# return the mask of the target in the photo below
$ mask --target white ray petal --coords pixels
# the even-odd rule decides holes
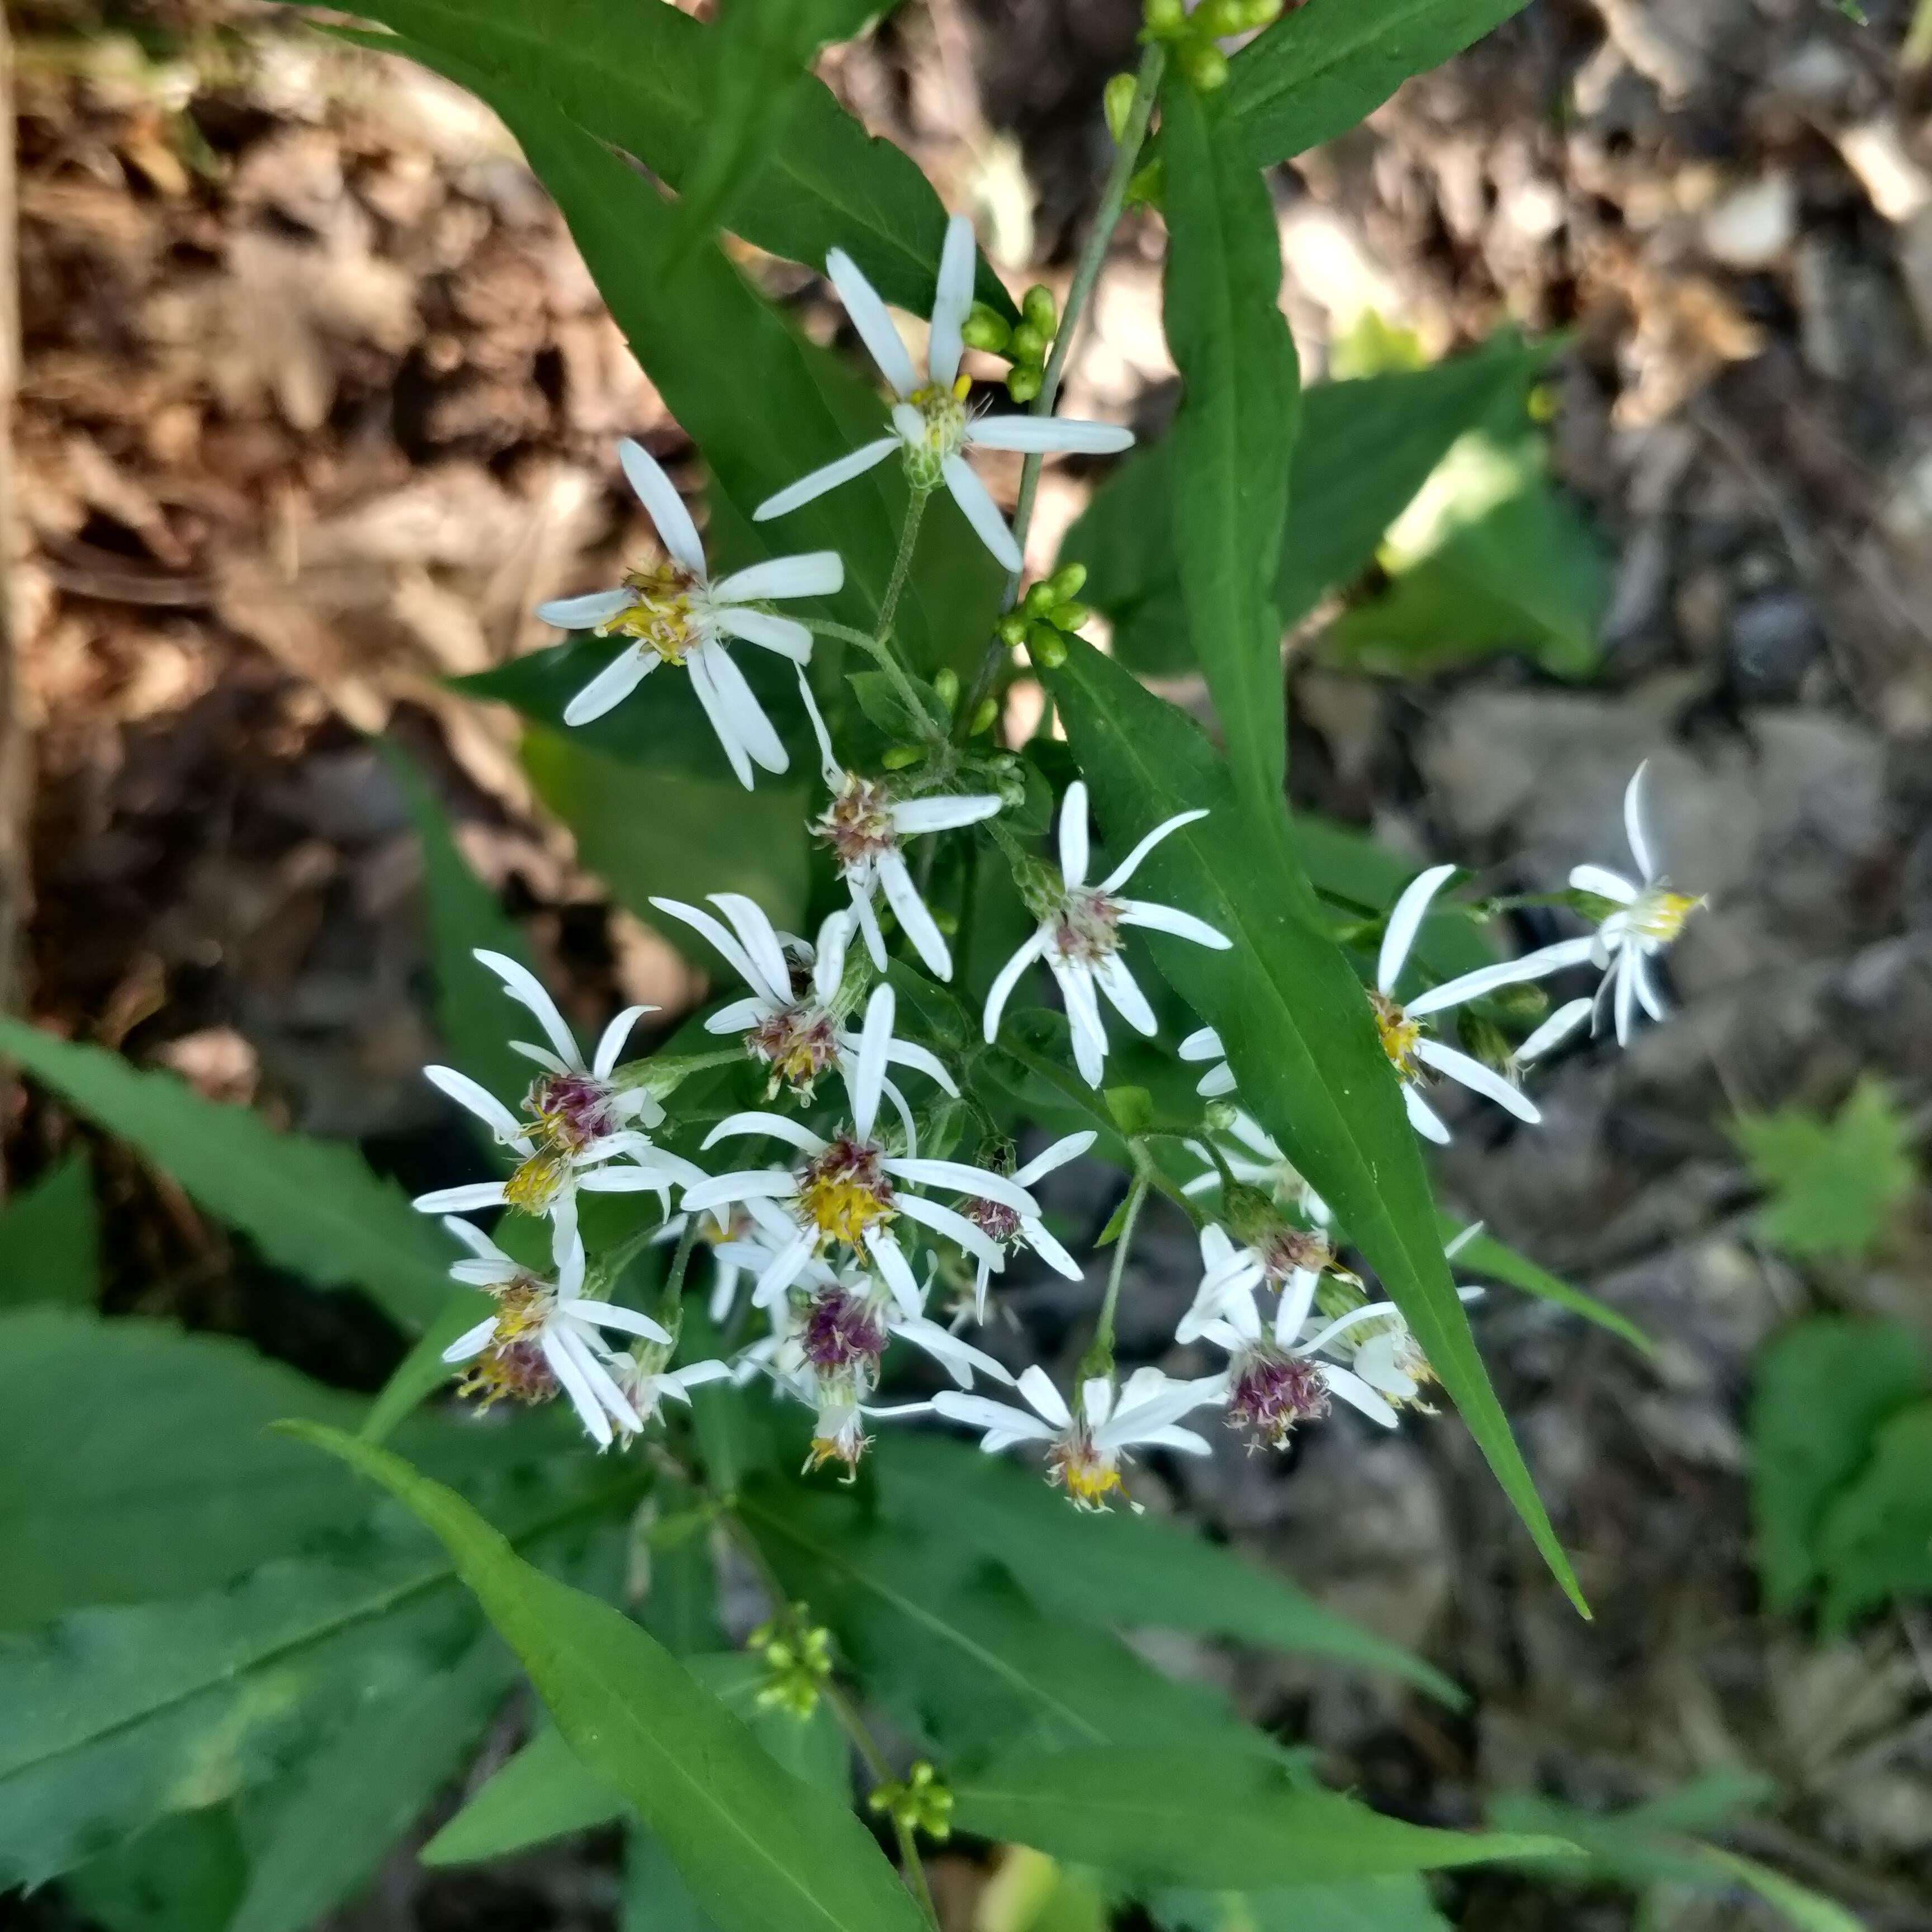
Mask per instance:
[[[896,393],[901,398],[910,397],[920,385],[913,361],[883,299],[851,257],[842,249],[834,248],[828,253],[826,272],[868,352]]]
[[[789,770],[790,758],[770,721],[734,658],[723,645],[702,644],[687,657],[687,666],[695,673],[700,659],[731,721],[734,735],[759,766],[775,774]]]
[[[424,1068],[424,1076],[430,1084],[488,1126],[497,1139],[526,1156],[535,1151],[524,1124],[509,1108],[475,1080],[451,1067],[432,1064]]]
[[[1402,1090],[1405,1108],[1412,1128],[1424,1137],[1438,1144],[1448,1144],[1451,1138],[1449,1129],[1412,1086],[1405,1083]]]
[[[983,1016],[982,1035],[989,1044],[996,1036],[1005,1006],[1024,972],[1045,952],[1049,936],[1045,929],[1036,929],[1003,965],[989,989]]]
[[[419,1211],[441,1214],[464,1213],[504,1204],[506,1198],[504,1184],[500,1182],[466,1184],[415,1196],[411,1204]]]
[[[791,991],[790,969],[777,932],[763,908],[747,895],[729,891],[708,894],[709,901],[728,919],[746,956],[757,969],[757,976],[746,976],[754,988],[765,992],[777,1005],[789,1004]]]
[[[1186,1036],[1176,1049],[1181,1060],[1192,1062],[1226,1058],[1226,1051],[1219,1034],[1212,1027],[1203,1027]]]
[[[546,1048],[525,1042],[512,1040],[508,1043],[511,1050],[532,1061],[551,1074],[562,1076],[573,1070],[570,1066]]]
[[[1518,1065],[1527,1065],[1545,1056],[1579,1029],[1588,1019],[1594,1003],[1589,997],[1580,997],[1556,1010],[1521,1043],[1514,1056]]]
[[[1324,1364],[1321,1371],[1323,1380],[1332,1394],[1380,1425],[1390,1429],[1397,1426],[1398,1415],[1382,1396],[1359,1376],[1336,1365]]]
[[[1066,1402],[1043,1368],[1036,1363],[1022,1372],[1017,1384],[1022,1396],[1036,1412],[1055,1429],[1065,1429],[1071,1424],[1072,1417]]]
[[[1021,1233],[1030,1250],[1054,1270],[1069,1280],[1081,1280],[1084,1274],[1082,1267],[1036,1216],[1022,1216]]]
[[[706,560],[697,528],[676,488],[659,464],[634,440],[626,438],[619,443],[619,456],[625,475],[650,516],[668,553],[702,584],[706,577]]]
[[[829,1003],[837,992],[842,981],[845,962],[855,921],[850,910],[840,910],[827,916],[820,927],[815,943],[812,973],[813,991],[821,1004]]]
[[[1592,936],[1559,942],[1522,956],[1465,974],[1428,990],[1403,1003],[1407,1012],[1414,1018],[1453,1007],[1504,986],[1528,982],[1588,961],[1595,942]]]
[[[950,948],[920,893],[902,856],[895,850],[880,854],[876,864],[880,884],[910,943],[927,969],[941,981],[950,981],[953,970]]]
[[[1473,1057],[1426,1037],[1414,1048],[1416,1058],[1467,1088],[1494,1102],[1526,1122],[1534,1124],[1540,1121],[1540,1112],[1531,1100],[1500,1073]]]
[[[953,1076],[941,1060],[928,1049],[916,1043],[894,1037],[887,1045],[887,1060],[891,1064],[908,1067],[926,1075],[951,1097],[958,1098],[959,1090]]]
[[[916,1318],[923,1312],[924,1297],[905,1256],[890,1232],[874,1228],[866,1237],[866,1253],[892,1294],[895,1302],[906,1316]]]
[[[1004,802],[996,794],[967,794],[907,800],[893,804],[890,809],[894,830],[903,838],[956,829],[994,816]]]
[[[982,1198],[1009,1206],[1021,1214],[1038,1214],[1039,1202],[1030,1192],[1009,1176],[995,1174],[984,1168],[950,1160],[891,1156],[884,1162],[887,1172],[917,1186],[940,1188],[970,1198]]]
[[[1070,1134],[1055,1141],[1016,1172],[1012,1178],[1017,1184],[1027,1187],[1034,1181],[1087,1154],[1098,1139],[1097,1132],[1089,1129]]]
[[[702,1144],[706,1150],[722,1138],[753,1135],[765,1135],[781,1139],[812,1156],[824,1152],[828,1143],[802,1123],[782,1115],[764,1111],[748,1110],[733,1114],[717,1123],[710,1131]]]
[[[662,661],[640,646],[632,646],[622,652],[571,698],[562,714],[566,725],[574,727],[586,724],[607,713],[627,698]]]
[[[843,588],[845,568],[838,552],[826,550],[770,559],[734,573],[712,586],[711,596],[713,603],[728,604],[764,600],[835,594]]]
[[[1088,789],[1083,780],[1076,779],[1066,788],[1062,801],[1058,835],[1058,856],[1063,878],[1068,888],[1078,888],[1085,884],[1090,855],[1090,844]]]
[[[951,1240],[988,1268],[1004,1269],[1004,1256],[999,1246],[965,1217],[931,1199],[908,1194],[898,1197],[900,1211],[908,1218]]]
[[[1171,815],[1154,826],[1136,844],[1124,858],[1101,883],[1101,890],[1112,894],[1127,883],[1149,854],[1172,833],[1210,815],[1205,808],[1196,808]]]
[[[988,1432],[987,1448],[1003,1447],[1022,1441],[1049,1441],[1059,1425],[1049,1424],[1024,1409],[982,1396],[952,1390],[941,1390],[932,1398],[932,1408],[938,1414]]]
[[[1640,888],[1616,872],[1594,864],[1586,863],[1573,867],[1568,881],[1571,887],[1628,906],[1640,896]]]
[[[1150,1006],[1120,953],[1113,954],[1097,963],[1094,973],[1094,982],[1130,1025],[1145,1036],[1151,1038],[1158,1030],[1158,1023]]]
[[[998,562],[1010,572],[1018,572],[1024,567],[1024,556],[1011,530],[986,488],[962,457],[956,454],[944,457],[940,467],[947,490],[973,529]]]
[[[797,620],[746,608],[732,607],[717,612],[712,620],[716,630],[774,652],[802,667],[810,661],[813,644],[812,633]]]
[[[1120,902],[1120,923],[1126,926],[1158,931],[1217,950],[1230,950],[1233,940],[1204,920],[1178,909],[1141,900]]]
[[[896,994],[890,984],[883,982],[874,988],[868,1001],[857,1052],[847,1076],[853,1123],[860,1140],[870,1140],[882,1091],[896,1014]]]
[[[1048,453],[1114,454],[1130,448],[1136,440],[1132,431],[1118,425],[1096,422],[1047,416],[1003,414],[975,418],[967,425],[966,440],[970,446],[1012,452]]]
[[[469,1360],[480,1353],[494,1336],[498,1318],[494,1314],[462,1334],[442,1352],[441,1359],[445,1364],[453,1365]]]
[[[1641,762],[1627,785],[1622,804],[1627,836],[1633,856],[1646,884],[1655,881],[1660,872],[1648,829],[1645,794],[1645,781],[1649,760]]]
[[[568,631],[590,630],[622,614],[636,601],[635,593],[625,586],[549,601],[537,607],[534,614],[542,621]]]
[[[484,949],[476,949],[472,956],[502,980],[508,995],[524,1006],[537,1019],[555,1051],[572,1070],[583,1071],[584,1064],[574,1036],[547,990],[530,969],[508,956]]]
[[[608,1024],[600,1036],[592,1058],[591,1071],[599,1079],[607,1078],[615,1066],[638,1021],[647,1013],[657,1010],[652,1005],[639,1004],[623,1009]]]
[[[584,1372],[578,1354],[570,1348],[560,1328],[548,1324],[540,1334],[539,1346],[543,1355],[577,1413],[586,1432],[602,1448],[609,1448],[614,1433],[608,1416],[592,1383]]]
[[[662,896],[652,896],[649,902],[654,908],[688,925],[700,934],[754,992],[780,1005],[789,1002],[789,976],[774,986],[769,983],[732,932],[710,912],[688,903]]]
[[[608,1302],[578,1300],[572,1304],[571,1318],[642,1337],[667,1346],[673,1339],[670,1333],[650,1316],[629,1308]]]
[[[928,343],[928,374],[934,386],[950,390],[958,375],[963,350],[962,328],[971,306],[976,262],[976,247],[972,224],[964,214],[954,214],[949,220],[938,272]]]
[[[762,522],[788,513],[878,465],[902,446],[896,435],[880,438],[809,473],[763,502],[753,513],[753,520]]]
[[[1389,914],[1378,956],[1376,983],[1378,990],[1386,996],[1392,994],[1434,896],[1458,868],[1447,863],[1431,868],[1418,874],[1403,890]]]

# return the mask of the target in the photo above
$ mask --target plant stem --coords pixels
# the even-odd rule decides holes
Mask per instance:
[[[680,1234],[660,1299],[666,1316],[674,1318],[680,1306],[691,1256],[699,1236],[701,1215],[691,1211],[686,1214],[686,1225]]]
[[[1078,326],[1102,270],[1148,129],[1167,55],[1165,44],[1154,40],[1146,47],[1136,77],[1136,89],[1112,165],[1105,182],[1095,221],[1079,260],[1031,413],[1048,416],[1052,412]],[[1037,452],[1025,457],[1012,526],[1015,538],[1023,550],[1033,512],[1043,457]],[[970,697],[957,715],[962,724],[970,719],[988,694],[1005,648],[996,638],[983,658]],[[1002,608],[1011,609],[1017,598],[1021,574],[1015,572],[1009,579]]]
[[[915,487],[911,490],[906,520],[902,531],[898,549],[879,614],[876,640],[882,645],[890,633],[896,607],[908,578],[929,490]]]
[[[1125,1268],[1139,1215],[1150,1186],[1139,1150],[1136,1148],[1136,1172],[1127,1200],[1124,1220],[1115,1246],[1095,1340],[1089,1352],[1089,1360],[1101,1359],[1104,1365],[1096,1372],[1105,1372],[1112,1368],[1116,1310]]]

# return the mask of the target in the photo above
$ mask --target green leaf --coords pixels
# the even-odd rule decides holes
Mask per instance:
[[[1753,1505],[1760,1570],[1768,1604],[1774,1610],[1791,1610],[1820,1573],[1816,1541],[1828,1506],[1850,1486],[1870,1458],[1875,1437],[1887,1421],[1928,1392],[1926,1351],[1916,1331],[1908,1325],[1825,1316],[1804,1320],[1786,1329],[1766,1348],[1756,1365],[1750,1412]]]
[[[1318,1605],[1287,1580],[1258,1570],[1225,1547],[1154,1516],[1076,1512],[1035,1474],[944,1437],[906,1435],[882,1438],[874,1448],[882,1514],[901,1524],[943,1523],[954,1546],[1004,1564],[1037,1604],[1055,1617],[1125,1628],[1160,1627],[1224,1637],[1392,1672],[1454,1706],[1465,1701],[1456,1684],[1424,1663]]]
[[[356,10],[514,88],[536,88],[590,134],[634,154],[674,190],[681,190],[706,136],[720,82],[717,32],[670,5],[639,4],[614,8],[599,0],[548,0],[539,17],[520,0],[374,0]],[[803,88],[766,160],[736,195],[728,225],[759,248],[819,268],[831,246],[844,247],[890,303],[929,314],[947,214],[918,165],[890,142],[872,136],[815,80]],[[1012,322],[1018,315],[999,278],[982,258],[975,293]]]
[[[444,1359],[445,1351],[494,1308],[493,1300],[484,1292],[452,1285],[451,1300],[413,1342],[370,1406],[357,1432],[366,1441],[382,1444],[428,1399],[459,1372]]]
[[[1299,813],[1294,820],[1292,843],[1313,886],[1322,896],[1372,916],[1388,911],[1417,871],[1413,862],[1384,848],[1364,832],[1311,814]],[[1498,956],[1478,923],[1439,898],[1420,928],[1412,957],[1436,980],[1448,980],[1494,962]]]
[[[1284,629],[1300,622],[1331,586],[1348,584],[1368,566],[1384,533],[1417,494],[1460,436],[1510,401],[1517,406],[1550,352],[1505,337],[1478,351],[1424,369],[1318,384],[1303,392],[1286,520],[1272,592]],[[1112,470],[1064,544],[1063,560],[1086,562],[1091,574],[1086,596],[1114,625],[1114,655],[1136,672],[1166,675],[1191,668],[1173,532],[1173,445],[1166,440],[1136,452]]]
[[[1410,76],[1441,64],[1520,10],[1526,0],[1307,0],[1307,4],[1282,16],[1232,60],[1226,92],[1231,111],[1239,119],[1250,166],[1263,168],[1324,142],[1358,124]]]
[[[292,1424],[303,1438],[337,1455],[391,1491],[442,1540],[487,1616],[520,1658],[560,1730],[587,1766],[614,1784],[664,1843],[700,1906],[727,1932],[765,1932],[778,1924],[802,1932],[919,1928],[917,1910],[862,1826],[840,1803],[800,1784],[771,1762],[747,1730],[646,1634],[614,1609],[535,1571],[460,1498],[386,1452],[324,1428]]]
[[[805,801],[800,791],[767,781],[748,793],[728,780],[718,784],[615,762],[556,734],[532,728],[524,740],[523,760],[538,795],[575,834],[580,860],[607,883],[618,901],[660,930],[683,951],[707,962],[710,956],[689,928],[651,908],[653,895],[700,902],[710,892],[741,891],[759,903],[781,929],[796,928],[805,913],[808,878]]]
[[[1164,283],[1164,326],[1184,382],[1183,402],[1172,429],[1174,538],[1187,633],[1214,699],[1238,788],[1262,807],[1280,799],[1285,776],[1286,737],[1281,620],[1270,598],[1274,562],[1282,548],[1300,386],[1294,342],[1278,301],[1282,272],[1279,241],[1269,189],[1241,152],[1240,133],[1221,96],[1205,97],[1177,76],[1162,93],[1169,250]]]
[[[85,1149],[76,1148],[52,1171],[0,1211],[0,1310],[50,1304],[88,1308],[98,1299],[100,1283],[99,1227],[89,1160]]]
[[[111,1932],[224,1932],[247,1883],[247,1856],[231,1807],[222,1805],[166,1817],[124,1845],[67,1874],[62,1888],[86,1917]]]
[[[1424,1881],[1417,1875],[1358,1880],[1326,1886],[1300,1886],[1256,1894],[1166,1893],[1150,1902],[1150,1912],[1172,1932],[1448,1932],[1448,1923],[1436,1910]]]
[[[493,1634],[486,1633],[452,1669],[431,1675],[366,1708],[292,1775],[244,1805],[252,1853],[248,1888],[226,1932],[301,1932],[362,1888],[393,1845],[455,1773],[510,1688],[515,1675],[507,1653]]]
[[[281,1775],[326,1743],[371,1700],[402,1692],[466,1652],[477,1634],[475,1609],[455,1585],[454,1567],[408,1526],[399,1536],[380,1520],[322,1558],[274,1562],[222,1592],[159,1604],[78,1611],[34,1634],[0,1638],[0,1883],[35,1884],[88,1858],[170,1811],[202,1808]],[[562,1554],[638,1489],[635,1472],[602,1468],[580,1453],[506,1490],[497,1508],[518,1544]]]
[[[1732,1129],[1756,1178],[1772,1196],[1756,1222],[1760,1238],[1786,1252],[1798,1257],[1839,1254],[1853,1258],[1867,1253],[1883,1234],[1892,1210],[1918,1184],[1918,1167],[1910,1150],[1911,1132],[1883,1083],[1869,1076],[1861,1079],[1831,1121],[1795,1106],[1766,1115],[1741,1114]]]
[[[1802,1932],[1866,1932],[1864,1923],[1834,1901],[1799,1884],[1759,1862],[1717,1846],[1701,1847],[1704,1860],[1720,1872],[1754,1892]]]
[[[1491,1859],[1559,1856],[1572,1850],[1560,1838],[1437,1832],[1378,1815],[1348,1798],[1299,1786],[1284,1768],[1264,1756],[1230,1749],[1184,1745],[1153,1749],[1114,1748],[1018,1754],[954,1783],[956,1828],[1033,1846],[1060,1858],[1096,1866],[1136,1883],[1251,1888],[1324,1882],[1451,1867]]]
[[[513,1098],[528,1085],[531,1065],[508,1046],[509,1007],[499,979],[476,962],[473,952],[483,949],[502,953],[536,971],[537,964],[518,928],[506,916],[495,896],[472,871],[458,848],[442,802],[422,771],[400,746],[385,742],[378,747],[403,796],[422,846],[428,932],[439,1032],[458,1068],[498,1095]]]
[[[1825,1618],[1828,1629],[1841,1632],[1855,1616],[1898,1596],[1932,1593],[1932,1400],[1894,1414],[1878,1430],[1869,1464],[1828,1505],[1817,1535],[1816,1554],[1826,1585]]]
[[[715,1932],[714,1924],[698,1905],[661,1841],[645,1828],[634,1826],[627,1834],[619,1922],[620,1932]]]
[[[1474,1237],[1459,1250],[1454,1262],[1458,1270],[1501,1281],[1567,1309],[1616,1336],[1648,1357],[1657,1357],[1658,1345],[1642,1329],[1624,1316],[1485,1233]],[[1445,1241],[1462,1231],[1453,1216],[1442,1216],[1439,1221]]]
[[[1346,1226],[1392,1296],[1558,1580],[1582,1610],[1582,1596],[1498,1403],[1449,1276],[1421,1158],[1360,983],[1323,928],[1312,890],[1289,849],[1287,831],[1243,813],[1223,766],[1191,721],[1077,638],[1063,667],[1048,676],[1109,838],[1123,846],[1173,813],[1204,806],[1210,816],[1167,838],[1136,874],[1136,894],[1195,913],[1234,942],[1222,952],[1150,932],[1148,943],[1162,976],[1221,1036],[1246,1105]]]
[[[422,1862],[430,1866],[459,1865],[500,1857],[568,1834],[629,1816],[630,1808],[622,1793],[609,1780],[588,1768],[555,1728],[546,1726],[496,1772],[423,1849]],[[729,1652],[682,1659],[692,1676],[743,1721],[777,1763],[805,1781],[836,1794],[849,1795],[848,1748],[828,1706],[822,1705],[810,1719],[758,1705],[758,1695],[768,1675],[760,1660],[744,1652]]]
[[[846,590],[830,608],[857,627],[872,628],[895,562],[909,497],[901,464],[888,463],[777,521],[754,525],[754,509],[776,490],[887,431],[886,410],[879,392],[798,334],[708,242],[673,271],[663,268],[676,210],[647,180],[528,86],[528,73],[484,74],[472,55],[409,42],[399,49],[476,92],[504,119],[559,207],[614,316],[668,410],[701,450],[711,474],[712,548],[734,561],[824,548],[837,549],[846,565]],[[949,662],[964,676],[973,670],[996,613],[1004,576],[948,499],[928,514],[895,624],[919,667],[929,674]],[[659,675],[622,707],[650,709],[680,680]],[[545,14],[545,42],[562,28]]]
[[[394,1185],[375,1178],[354,1148],[279,1132],[252,1110],[210,1102],[170,1072],[141,1071],[104,1049],[61,1040],[11,1018],[0,1017],[0,1051],[46,1085],[74,1108],[133,1145],[177,1180],[204,1210],[248,1235],[268,1260],[322,1287],[359,1287],[405,1328],[420,1328],[448,1298],[447,1238],[413,1210]]]

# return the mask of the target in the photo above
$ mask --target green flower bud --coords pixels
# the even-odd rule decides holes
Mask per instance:
[[[1055,606],[1049,614],[1050,620],[1056,628],[1064,632],[1077,632],[1090,619],[1092,614],[1087,605],[1075,602],[1068,602]]]
[[[889,771],[903,770],[920,762],[926,755],[925,748],[916,745],[902,744],[888,747],[880,760],[884,767]]]
[[[1030,586],[1022,601],[1020,608],[1028,617],[1045,617],[1055,603],[1064,600],[1056,596],[1052,580],[1039,580]]]
[[[1202,0],[1190,19],[1190,26],[1193,32],[1207,38],[1216,38],[1240,32],[1246,25],[1246,0]]]
[[[1226,85],[1228,76],[1227,58],[1210,40],[1186,43],[1179,49],[1177,57],[1184,76],[1197,92],[1205,93],[1214,92]]]
[[[1186,18],[1183,0],[1144,0],[1143,22],[1148,32],[1155,38],[1169,38],[1184,30]]]
[[[1023,404],[1030,403],[1037,397],[1041,389],[1042,380],[1041,370],[1035,366],[1016,366],[1006,379],[1009,394],[1015,402]]]
[[[1009,649],[1017,649],[1024,640],[1027,618],[1022,611],[1016,610],[1006,613],[1000,618],[995,627],[1000,641]]]
[[[959,697],[960,682],[957,672],[950,666],[941,668],[933,680],[934,691],[949,713],[956,707]]]
[[[963,340],[971,347],[996,355],[1005,353],[1011,333],[1009,324],[998,312],[984,303],[975,302],[962,329]]]
[[[1281,15],[1283,10],[1283,0],[1248,0],[1244,11],[1244,26],[1246,30],[1252,30],[1270,25]]]
[[[1022,299],[1022,308],[1025,322],[1050,340],[1058,328],[1057,306],[1052,290],[1045,284],[1036,284],[1028,287]]]
[[[1029,321],[1024,321],[1011,332],[1011,354],[1016,364],[1038,366],[1043,362],[1048,344],[1046,334]]]
[[[1114,75],[1107,83],[1103,94],[1103,110],[1108,131],[1117,145],[1123,141],[1137,90],[1136,76],[1129,71]]]
[[[1087,582],[1088,575],[1087,567],[1081,562],[1072,562],[1063,566],[1048,580],[1052,602],[1057,604],[1066,602],[1078,597]]]
[[[1049,624],[1036,622],[1028,626],[1025,638],[1030,658],[1035,665],[1048,670],[1058,669],[1065,663],[1067,655],[1065,644],[1060,633]]]
[[[980,735],[990,729],[999,715],[1000,707],[995,698],[989,697],[982,701],[974,713],[969,729],[969,736]]]

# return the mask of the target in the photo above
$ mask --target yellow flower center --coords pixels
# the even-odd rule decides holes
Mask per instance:
[[[1098,1510],[1107,1508],[1107,1498],[1114,1492],[1125,1493],[1116,1459],[1099,1449],[1083,1426],[1077,1426],[1054,1443],[1048,1454],[1049,1480],[1064,1487],[1070,1500],[1082,1510]]]
[[[1424,1032],[1420,1022],[1411,1018],[1399,1004],[1378,992],[1370,991],[1369,996],[1382,1048],[1393,1066],[1403,1080],[1413,1082],[1421,1077],[1414,1056]]]
[[[628,608],[599,627],[600,634],[620,634],[633,639],[669,664],[680,664],[702,637],[693,619],[692,578],[677,565],[667,562],[626,573],[624,582],[635,600]]]
[[[817,1230],[821,1246],[835,1240],[856,1249],[862,1247],[867,1232],[895,1219],[891,1183],[885,1174],[880,1151],[872,1144],[842,1137],[808,1164],[801,1177],[798,1201],[799,1211],[806,1222]]]
[[[906,446],[905,458],[908,475],[916,487],[928,489],[938,486],[944,462],[964,447],[967,422],[965,399],[970,391],[970,380],[962,374],[950,388],[931,383],[916,391],[909,400],[923,419],[921,442]]]
[[[1629,908],[1628,922],[1631,928],[1646,938],[1666,944],[1677,938],[1689,916],[1708,902],[1703,896],[1688,896],[1660,884],[1648,890]]]
[[[572,1168],[568,1153],[544,1148],[520,1162],[505,1185],[506,1204],[516,1211],[533,1216],[545,1214],[564,1190]]]
[[[513,1282],[491,1291],[497,1304],[496,1328],[484,1352],[470,1364],[458,1389],[460,1396],[480,1396],[482,1408],[505,1397],[530,1405],[548,1401],[556,1394],[557,1384],[538,1342],[541,1330],[554,1304],[554,1290],[531,1276],[519,1276]]]

